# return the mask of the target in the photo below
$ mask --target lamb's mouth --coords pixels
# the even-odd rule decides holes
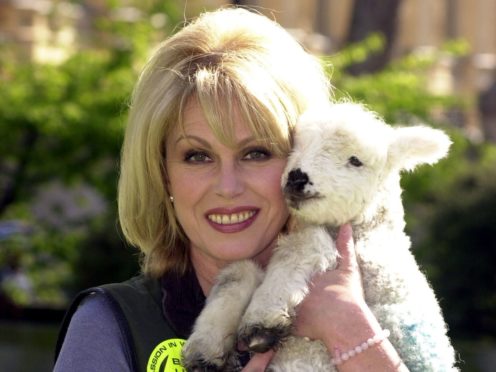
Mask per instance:
[[[286,201],[290,209],[299,210],[302,206],[302,205],[314,200],[320,199],[323,197],[318,193],[286,193],[285,196]]]

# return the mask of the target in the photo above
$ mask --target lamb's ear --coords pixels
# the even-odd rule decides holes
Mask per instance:
[[[451,142],[449,138],[443,131],[423,126],[415,126],[411,127],[398,127],[394,128],[393,138],[388,150],[388,162],[391,167],[408,170],[413,170],[417,165],[424,164],[433,164],[445,156],[448,152]]]

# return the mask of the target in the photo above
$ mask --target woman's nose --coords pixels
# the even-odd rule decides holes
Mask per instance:
[[[244,189],[244,184],[242,170],[233,162],[224,162],[220,167],[218,172],[216,186],[216,193],[220,196],[230,199],[235,197],[243,193]]]

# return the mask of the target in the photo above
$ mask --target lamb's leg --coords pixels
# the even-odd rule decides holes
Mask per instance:
[[[254,291],[262,280],[263,272],[251,261],[246,260],[232,263],[222,271],[207,300],[206,305],[197,319],[192,334],[189,338],[183,350],[183,363],[188,371],[210,371],[235,370],[236,358],[235,348],[237,328],[242,315]]]
[[[265,278],[260,287],[256,290],[248,307],[241,321],[238,333],[239,339],[252,351],[262,352],[271,348],[290,333],[292,320],[295,315],[295,308],[303,299],[307,293],[309,282],[314,274],[334,268],[336,264],[337,251],[333,240],[324,228],[316,227],[306,227],[306,228],[281,239],[268,266]]]

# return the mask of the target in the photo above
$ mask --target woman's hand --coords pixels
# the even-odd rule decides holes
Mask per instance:
[[[336,244],[340,256],[336,270],[330,270],[314,277],[309,293],[298,307],[295,325],[296,334],[303,337],[308,337],[312,339],[319,339],[325,342],[338,343],[340,339],[332,340],[343,333],[349,335],[353,320],[353,314],[362,310],[366,305],[364,300],[359,268],[356,257],[351,226],[347,224],[340,227]]]
[[[364,299],[363,289],[350,225],[342,225],[339,231],[336,244],[340,257],[337,268],[314,277],[309,293],[297,309],[297,316],[295,324],[295,331],[297,335],[323,341],[333,358],[354,348],[366,340],[382,332],[382,328],[366,303]],[[370,372],[408,371],[388,339],[385,340],[364,352],[358,354],[339,366],[339,371],[361,371],[366,370]]]
[[[264,353],[260,353],[254,354],[254,355],[250,360],[248,364],[243,368],[242,372],[263,372],[265,371],[267,366],[270,362],[274,354],[274,353],[273,349],[269,351]]]
[[[354,303],[363,303],[363,291],[361,285],[360,276],[352,239],[351,225],[345,225],[340,228],[336,244],[340,257],[338,268],[314,277],[310,292],[298,308],[298,313],[295,325],[296,334],[300,336],[323,340],[327,335],[326,327],[321,325],[338,323],[340,318],[348,318],[350,309],[354,307]],[[262,354],[255,354],[243,371],[248,372],[264,371],[273,356],[274,352],[270,351]]]
[[[347,224],[340,227],[336,244],[340,257],[337,268],[315,276],[312,282],[309,293],[298,307],[295,325],[295,335],[323,341],[332,357],[350,350],[369,338],[381,333],[381,326],[365,302],[359,269],[355,252],[351,226]],[[339,371],[361,371],[366,370],[372,372],[407,371],[392,344],[387,339],[365,352],[358,354],[339,366]],[[256,354],[242,372],[253,372],[264,371],[275,353],[270,351],[263,354]]]

